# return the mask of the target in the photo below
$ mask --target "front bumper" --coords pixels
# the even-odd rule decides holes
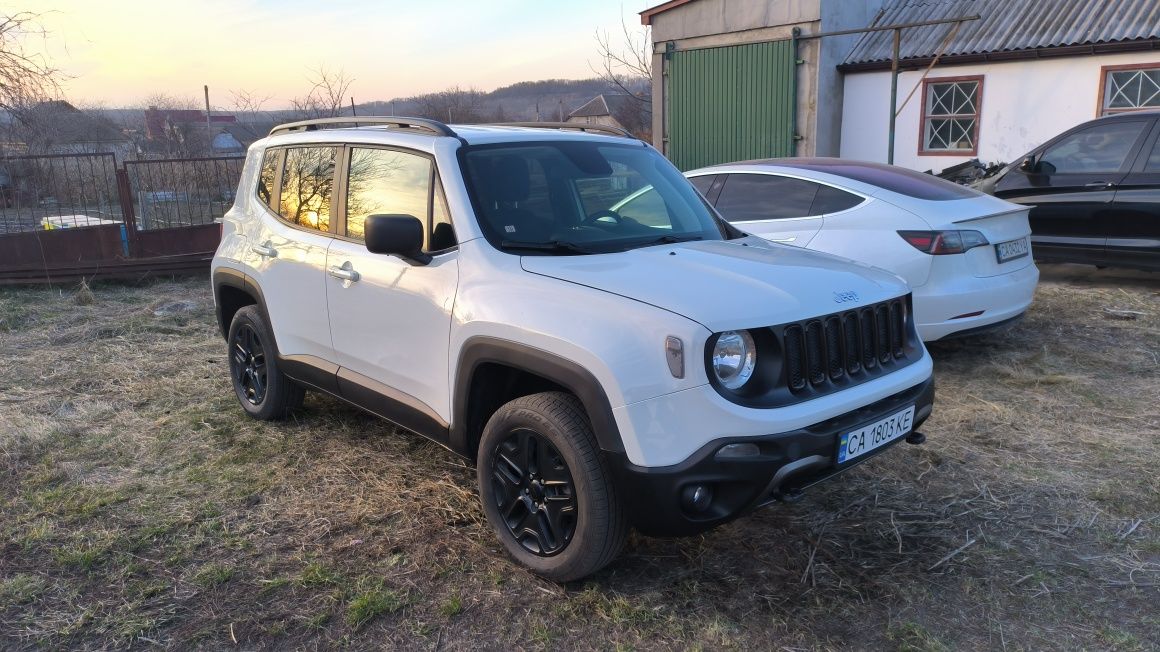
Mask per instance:
[[[783,496],[790,495],[854,466],[897,444],[897,440],[841,466],[835,464],[838,437],[844,432],[885,417],[910,405],[915,405],[914,431],[930,416],[934,395],[933,378],[859,409],[807,427],[768,436],[723,438],[708,443],[687,459],[675,465],[660,467],[643,467],[632,464],[623,453],[605,453],[634,527],[649,536],[686,536],[707,530],[734,519]],[[683,506],[682,496],[686,489],[696,485],[712,486],[712,502],[701,512]],[[717,459],[716,452],[728,443],[756,443],[761,453],[752,457]]]

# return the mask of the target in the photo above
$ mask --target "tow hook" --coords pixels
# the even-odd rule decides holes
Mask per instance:
[[[909,444],[915,445],[919,445],[923,444],[926,440],[926,436],[922,433],[917,431],[913,431],[908,435],[906,436],[905,441]]]

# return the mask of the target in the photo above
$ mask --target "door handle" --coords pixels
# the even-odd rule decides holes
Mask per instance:
[[[337,266],[330,266],[328,269],[328,274],[335,278],[350,282],[357,282],[360,278],[360,274],[355,270],[349,261],[344,263],[341,267]]]
[[[1110,182],[1101,181],[1099,182],[1093,182],[1085,184],[1084,188],[1097,189],[1111,189],[1116,187],[1116,183]]]
[[[790,243],[795,242],[797,238],[796,237],[780,238],[770,238],[769,240],[773,242],[784,243]]]
[[[277,257],[278,252],[275,248],[271,246],[269,241],[262,244],[251,246],[251,251],[261,256],[270,258]]]

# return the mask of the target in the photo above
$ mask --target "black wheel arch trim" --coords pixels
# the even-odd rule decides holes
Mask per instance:
[[[493,363],[535,375],[557,384],[577,396],[584,407],[600,447],[604,452],[624,452],[624,447],[611,406],[603,387],[592,373],[577,363],[547,351],[516,342],[485,336],[476,336],[465,341],[459,353],[453,396],[453,415],[449,444],[450,448],[470,457],[474,452],[469,438],[468,409],[472,392],[472,378],[481,365]]]
[[[266,323],[273,327],[270,320],[262,290],[250,277],[239,270],[227,267],[218,267],[212,273],[212,285],[214,297],[216,319],[223,338],[227,338],[230,324],[223,321],[221,291],[223,287],[230,287],[241,291],[253,298]],[[276,336],[274,337],[275,350],[277,350]]]

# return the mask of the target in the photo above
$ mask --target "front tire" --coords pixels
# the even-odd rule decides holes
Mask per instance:
[[[229,347],[229,360],[232,384],[236,395],[244,410],[253,418],[266,421],[284,418],[290,411],[301,406],[304,398],[304,390],[284,375],[278,366],[277,353],[271,329],[256,306],[250,305],[239,309],[232,319],[227,339]]]
[[[501,407],[487,422],[479,446],[477,477],[482,504],[488,521],[510,555],[538,575],[559,582],[576,580],[596,572],[611,562],[623,547],[628,529],[625,515],[610,475],[601,462],[595,437],[580,400],[563,392],[545,392],[515,399]]]

